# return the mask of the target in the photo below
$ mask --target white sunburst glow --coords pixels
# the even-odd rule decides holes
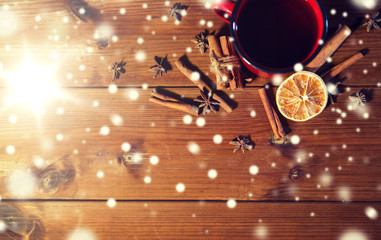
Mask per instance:
[[[16,15],[14,14],[6,8],[3,8],[2,12],[1,10],[0,13],[0,26],[2,27],[2,31],[0,31],[0,36],[7,36],[12,35],[17,28],[17,22]]]
[[[41,109],[43,104],[47,101],[56,98],[63,97],[62,93],[59,89],[53,77],[55,66],[51,65],[41,65],[27,56],[19,69],[11,72],[2,71],[1,76],[6,79],[10,88],[10,92],[6,99],[6,104],[27,104],[37,112]]]

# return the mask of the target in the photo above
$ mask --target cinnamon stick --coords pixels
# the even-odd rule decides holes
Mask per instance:
[[[197,86],[202,90],[204,90],[204,88],[210,92],[213,92],[213,90],[205,81],[200,78],[193,78],[192,75],[193,71],[188,68],[184,62],[183,62],[180,57],[175,63],[178,69],[190,80]],[[219,102],[221,107],[230,114],[233,110],[233,108],[216,92],[214,92],[213,97],[213,98]]]
[[[332,56],[332,55],[345,40],[351,33],[351,31],[349,27],[345,25],[344,24],[331,39],[326,42],[320,51],[314,59],[306,66],[306,70],[314,72],[322,66],[326,61],[328,57]]]
[[[229,79],[229,86],[231,90],[237,89],[238,88],[243,90],[244,86],[239,67],[233,67],[230,71],[231,75],[231,79]],[[226,36],[221,36],[220,39],[221,48],[224,56],[237,56],[236,53],[234,46],[232,41],[230,41],[230,37]]]
[[[353,55],[347,59],[343,61],[325,73],[321,76],[326,82],[330,80],[336,76],[345,69],[353,64],[364,57],[364,54],[361,52],[357,52],[357,53]]]
[[[214,50],[215,55],[217,58],[221,58],[223,57],[223,53],[221,47],[220,48],[220,43],[218,39],[215,35],[212,35],[208,36],[208,41],[210,53],[211,55]],[[227,88],[226,86],[228,81],[227,77],[229,73],[225,70],[221,70],[222,74],[216,71],[215,73],[216,79],[216,87],[218,90],[222,90]],[[222,79],[223,75],[226,79]]]
[[[260,88],[258,91],[262,102],[271,127],[273,131],[274,135],[277,139],[284,137],[286,135],[282,125],[278,116],[275,111],[270,104],[270,103],[267,96],[265,88]]]
[[[285,137],[286,135],[286,133],[283,127],[278,115],[273,107],[271,105],[271,109],[276,123],[279,135],[282,137]]]
[[[223,55],[222,48],[221,50],[220,44],[218,38],[214,35],[210,35],[208,36],[208,40],[209,50],[211,51],[213,50],[218,58],[221,58]]]
[[[169,101],[164,100],[154,97],[152,97],[148,100],[151,102],[167,107],[178,110],[197,116],[199,115],[199,109],[197,106],[189,104],[183,102]]]
[[[156,88],[155,90],[151,92],[151,96],[154,97],[155,97],[162,100],[169,101],[178,101],[178,99],[174,98],[170,96],[169,96],[156,92]]]

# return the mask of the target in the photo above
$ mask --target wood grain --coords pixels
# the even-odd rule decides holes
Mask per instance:
[[[96,239],[230,239],[289,239],[312,238],[334,240],[354,232],[371,239],[377,239],[381,233],[378,220],[371,220],[364,213],[366,207],[371,207],[379,211],[381,207],[380,203],[297,203],[272,203],[250,202],[237,202],[236,207],[232,209],[228,208],[225,202],[118,202],[114,208],[108,208],[105,200],[98,202],[31,202],[9,203],[18,206],[26,216],[32,215],[36,220],[40,219],[45,229],[45,239],[66,239],[75,231],[90,232],[95,235]],[[0,233],[0,239],[11,240],[5,233]]]
[[[7,180],[14,170],[33,167],[35,157],[41,157],[51,164],[60,159],[73,165],[76,172],[76,178],[67,188],[52,194],[34,194],[32,198],[94,199],[113,197],[123,199],[224,199],[228,198],[262,200],[312,200],[316,201],[339,200],[363,201],[380,199],[379,163],[380,149],[380,89],[374,89],[371,102],[366,103],[366,107],[355,111],[347,111],[348,95],[361,89],[354,88],[338,97],[338,103],[329,106],[321,115],[305,123],[287,122],[291,137],[300,139],[300,144],[284,147],[270,146],[269,139],[272,132],[256,88],[235,93],[234,100],[240,104],[230,115],[223,111],[198,118],[193,117],[191,124],[185,124],[183,120],[185,113],[153,104],[148,101],[151,90],[120,88],[116,94],[110,94],[107,89],[65,89],[68,99],[52,101],[45,107],[45,114],[38,117],[21,106],[4,109],[0,122],[0,138],[2,143],[1,160],[1,192],[4,199],[13,197],[7,190]],[[250,135],[255,144],[255,150],[233,153],[233,146],[228,143],[239,135]],[[131,145],[130,154],[138,153],[141,158],[140,164],[119,165],[116,160],[123,152],[121,146],[125,141]],[[294,183],[288,177],[290,169],[298,165],[304,169],[304,176]],[[198,95],[197,88],[172,90],[191,99]],[[180,182],[185,184],[187,190],[183,193],[176,192],[175,187]],[[211,169],[217,170],[219,176],[215,179],[210,179],[207,172]],[[258,175],[250,175],[249,168],[253,165],[260,167]],[[149,159],[156,155],[160,161],[158,165],[151,165]],[[115,126],[112,122],[112,117],[123,120],[122,126]],[[8,121],[12,113],[18,116],[18,122],[13,124]],[[214,135],[220,135],[223,139],[221,145],[213,142]],[[10,155],[5,152],[9,144],[15,147],[15,153]],[[100,135],[102,126],[107,126],[111,132],[107,135]],[[194,142],[200,150],[193,153],[188,151]],[[205,127],[196,126],[197,119],[205,119]],[[104,179],[97,178],[97,171],[104,171]],[[143,181],[148,175],[152,180],[148,185]],[[137,100],[130,100],[130,94],[139,96]],[[93,107],[93,101],[99,101],[99,107]],[[363,117],[363,113],[370,113],[367,119]],[[61,107],[64,114],[56,114]],[[339,118],[343,123],[337,124]]]
[[[112,83],[112,64],[124,58],[127,63],[126,72],[116,83],[120,86],[140,86],[145,83],[151,86],[192,86],[174,66],[174,62],[180,57],[185,54],[189,57],[190,61],[214,81],[214,75],[209,73],[209,59],[207,54],[201,55],[190,40],[197,34],[207,29],[218,34],[228,34],[227,25],[216,16],[211,9],[206,9],[204,1],[185,1],[181,4],[190,6],[184,19],[177,25],[172,17],[162,22],[162,16],[167,16],[170,7],[161,2],[134,0],[127,3],[114,0],[92,1],[88,3],[100,12],[100,18],[96,21],[90,21],[86,24],[78,20],[68,9],[67,1],[56,1],[50,0],[39,3],[39,1],[17,3],[9,2],[9,13],[15,13],[16,30],[11,29],[0,40],[0,60],[3,66],[3,71],[14,71],[18,69],[23,61],[23,57],[27,54],[34,60],[44,66],[55,64],[55,79],[61,86],[107,86]],[[381,39],[381,31],[366,32],[366,28],[361,26],[352,34],[333,56],[333,63],[337,63],[358,51],[365,48],[369,49],[369,54],[362,60],[342,73],[340,77],[346,78],[346,84],[353,85],[374,86],[381,81],[377,78],[381,73],[381,68],[379,62],[381,55],[378,43]],[[154,64],[153,56],[163,57],[168,54],[168,60],[172,67],[165,76],[153,79],[153,74],[147,70]],[[354,20],[365,15],[360,11],[347,11],[349,17],[343,18],[339,12],[333,16],[329,14],[330,28],[335,29],[339,20],[353,28]],[[102,49],[98,49],[94,34],[101,35],[103,26],[109,26],[110,31],[109,35],[110,41],[109,47]],[[249,85],[254,86],[262,86],[272,81],[268,79],[258,77]],[[7,82],[3,77],[0,82],[0,86],[8,86]],[[343,0],[339,0],[337,5],[349,5]],[[136,54],[143,56],[141,60],[136,60]],[[126,14],[119,13],[121,8],[125,8]],[[138,37],[144,40],[142,44],[137,43]],[[35,21],[36,16],[40,17],[41,21]],[[153,19],[147,21],[147,14]],[[333,5],[327,1],[324,1],[328,6]],[[117,41],[110,40],[116,35]],[[7,46],[11,47],[9,51],[5,50]],[[145,2],[148,8],[142,7]],[[373,63],[379,64],[374,67]],[[189,53],[187,49],[193,51]]]
[[[40,222],[43,227],[37,239],[68,239],[75,229],[86,229],[94,233],[97,239],[342,239],[355,231],[368,240],[379,239],[381,234],[379,220],[368,217],[366,208],[380,212],[381,190],[380,168],[381,144],[381,92],[380,88],[381,62],[381,31],[373,30],[368,33],[362,23],[366,21],[365,14],[372,15],[381,7],[380,1],[372,9],[356,6],[345,0],[322,1],[328,15],[330,37],[342,23],[348,25],[353,33],[334,54],[331,62],[322,66],[321,73],[362,49],[369,53],[334,79],[343,82],[345,92],[319,116],[307,122],[299,123],[282,120],[294,145],[280,146],[270,145],[271,128],[256,90],[266,84],[278,85],[280,81],[252,76],[253,80],[244,91],[228,91],[224,97],[235,103],[236,108],[229,114],[221,110],[216,114],[191,118],[184,113],[150,103],[149,99],[152,89],[163,86],[190,101],[198,96],[199,91],[175,66],[175,61],[184,56],[213,82],[215,75],[209,72],[209,56],[200,52],[190,40],[206,29],[220,36],[229,34],[228,26],[212,12],[209,1],[185,0],[180,3],[189,7],[181,22],[176,23],[174,18],[168,18],[168,11],[175,2],[135,0],[87,0],[93,14],[87,23],[82,22],[70,11],[69,0],[7,1],[2,1],[0,12],[0,95],[2,99],[0,107],[0,203],[17,206],[25,216]],[[53,79],[61,87],[62,97],[48,99],[40,109],[28,104],[38,97],[29,85],[25,94],[32,93],[27,100],[19,104],[9,104],[11,89],[7,73],[16,71],[22,67],[28,55],[36,65],[55,67]],[[171,67],[166,75],[153,79],[153,73],[147,70],[155,64],[153,56],[167,56]],[[250,136],[255,144],[255,150],[233,153],[234,146],[228,143],[240,135]],[[367,105],[357,110],[348,110],[349,96],[362,89],[367,97]],[[126,72],[115,82],[118,91],[112,94],[112,65],[124,59],[127,63]],[[35,84],[42,75],[24,71],[26,80]],[[97,45],[97,35],[108,38],[110,44],[101,50]],[[300,178],[293,181],[289,178],[290,170],[295,167],[302,170]],[[115,208],[108,208],[106,201],[111,198],[117,201]],[[237,206],[231,209],[227,206],[228,199],[236,199]],[[14,239],[5,232],[0,232],[0,239]],[[176,189],[179,183],[184,184],[185,190],[179,193]],[[209,170],[215,170],[216,179],[211,176]]]

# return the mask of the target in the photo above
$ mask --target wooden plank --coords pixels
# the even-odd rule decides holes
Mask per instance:
[[[234,94],[238,106],[230,115],[222,111],[197,118],[193,117],[190,124],[184,124],[184,113],[148,102],[151,90],[121,88],[113,95],[106,89],[65,89],[66,99],[52,100],[46,103],[44,114],[36,116],[30,107],[20,105],[4,107],[0,119],[0,156],[1,194],[3,199],[15,198],[7,187],[15,170],[31,168],[41,179],[45,168],[58,161],[56,168],[71,173],[57,188],[47,189],[27,197],[49,199],[95,199],[112,197],[119,199],[225,199],[229,198],[259,200],[308,200],[359,201],[380,200],[379,162],[381,140],[380,135],[380,107],[381,91],[377,88],[373,89],[372,100],[361,110],[347,111],[348,95],[361,89],[355,88],[339,96],[337,104],[331,105],[319,116],[304,123],[287,122],[294,140],[300,138],[300,143],[286,147],[271,146],[269,142],[271,130],[256,88]],[[239,135],[250,135],[255,144],[255,150],[233,153],[233,146],[228,143]],[[126,142],[130,144],[129,154],[135,155],[136,164],[130,159],[126,167],[117,163],[117,159],[123,152],[121,145]],[[303,169],[303,176],[294,183],[288,177],[290,169],[298,165]],[[185,89],[170,89],[191,99],[197,96],[198,90],[193,88]],[[254,164],[260,169],[257,175],[251,175],[249,170]],[[209,169],[217,170],[217,179],[208,178]],[[180,193],[175,190],[178,183],[185,184],[185,191]],[[151,164],[149,159],[156,155],[159,160],[158,164]],[[222,138],[222,144],[216,144],[213,140],[219,134]],[[200,119],[206,122],[203,128],[196,124]],[[42,163],[38,157],[46,161],[39,170],[35,167]],[[94,101],[98,101],[99,106],[94,107]],[[5,90],[0,95],[6,96]],[[70,176],[75,176],[71,182]],[[339,118],[342,122],[337,124]]]
[[[366,236],[362,239],[377,239],[381,233],[380,222],[367,217],[365,211],[368,207],[380,211],[381,203],[353,203],[349,204],[337,203],[284,203],[238,202],[235,208],[229,209],[225,202],[117,202],[116,206],[112,208],[107,207],[106,201],[96,202],[70,202],[54,202],[34,202],[4,203],[19,207],[26,218],[30,217],[41,222],[45,230],[45,239],[70,239],[74,231],[83,233],[82,238],[74,238],[84,240],[87,232],[91,237],[85,239],[232,239],[308,239],[341,239],[355,232],[357,237]],[[0,239],[11,239],[4,233],[0,233]]]
[[[93,0],[88,3],[99,11],[100,16],[98,20],[85,23],[78,20],[69,10],[68,1],[30,1],[14,4],[13,1],[5,2],[9,7],[9,28],[0,38],[0,46],[5,46],[0,49],[0,61],[5,72],[15,71],[23,65],[25,54],[29,55],[33,61],[44,66],[55,65],[54,77],[61,86],[107,86],[112,83],[112,75],[111,68],[114,62],[120,62],[123,58],[127,63],[126,72],[116,83],[121,86],[140,86],[145,83],[151,86],[165,85],[170,86],[192,86],[191,82],[186,79],[175,67],[174,62],[180,57],[185,54],[189,57],[190,61],[214,81],[214,75],[209,73],[209,58],[207,54],[201,55],[190,40],[197,34],[206,29],[227,34],[227,26],[208,7],[208,2],[194,0],[181,3],[190,6],[184,19],[177,26],[172,17],[167,21],[162,21],[162,17],[167,15],[171,5],[167,6],[162,2],[135,0],[124,2],[114,0],[100,1]],[[363,48],[368,48],[370,52],[365,58],[344,72],[340,77],[346,77],[346,83],[350,85],[374,86],[379,83],[381,50],[377,44],[381,39],[381,34],[378,30],[367,33],[365,27],[359,27],[333,57],[334,64]],[[336,15],[328,14],[331,28],[336,29],[338,23],[351,25],[366,13],[362,10],[350,8],[346,1],[324,1],[327,6],[328,13],[332,8],[338,11]],[[173,69],[168,71],[168,75],[154,79],[152,72],[147,71],[154,63],[153,56],[163,57],[168,54],[168,59]],[[113,35],[117,41],[110,40],[109,48],[98,49],[94,34],[104,31],[102,26],[109,26],[111,40]],[[249,85],[254,86],[261,86],[272,81],[264,78],[257,78]],[[7,80],[0,78],[0,86],[8,86]],[[142,38],[144,43],[138,44],[138,38]],[[124,14],[119,13],[122,8],[127,12]],[[347,13],[348,17],[342,17],[343,12]],[[143,8],[143,4],[147,4],[147,8]],[[374,9],[381,8],[379,4]],[[28,76],[32,82],[33,76]],[[153,19],[147,20],[148,15]],[[138,54],[140,60],[135,59]],[[193,50],[190,54],[187,49]],[[11,28],[16,25],[16,29]]]

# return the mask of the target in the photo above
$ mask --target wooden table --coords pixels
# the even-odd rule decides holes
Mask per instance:
[[[319,239],[360,240],[381,239],[381,226],[378,214],[381,210],[381,89],[381,31],[374,29],[369,33],[360,25],[333,56],[333,63],[337,63],[359,50],[367,48],[370,54],[340,74],[345,91],[317,117],[304,123],[286,121],[295,144],[281,147],[269,144],[271,129],[257,91],[259,87],[271,83],[271,79],[257,78],[242,91],[225,91],[238,106],[229,114],[224,111],[197,117],[148,102],[152,90],[159,86],[191,99],[198,96],[198,88],[177,69],[174,62],[185,54],[192,63],[213,80],[215,75],[209,72],[209,56],[198,51],[190,40],[205,29],[222,35],[228,27],[210,9],[211,1],[187,0],[180,3],[188,6],[187,15],[179,22],[168,16],[168,11],[175,2],[131,0],[90,0],[91,12],[88,23],[81,22],[70,10],[68,0],[37,0],[33,1],[1,1],[0,59],[2,70],[0,95],[5,99],[1,102],[0,129],[0,182],[1,206],[16,207],[33,228],[31,239],[276,239]],[[381,6],[380,2],[370,9],[359,8],[345,0],[324,2],[329,18],[330,34],[334,33],[340,23],[352,26],[365,21],[365,14],[373,15]],[[172,69],[165,75],[155,78],[148,70],[154,63],[153,56],[167,57]],[[254,150],[233,153],[233,146],[228,143],[239,135],[250,136],[255,143]],[[352,111],[348,109],[350,95],[363,89],[367,92],[367,106]],[[116,82],[112,81],[112,65],[124,59],[126,72]],[[13,94],[8,74],[18,70],[24,79]],[[41,80],[51,73],[59,87],[60,96],[49,87],[41,93],[40,88],[51,86]],[[304,170],[302,176],[294,182],[288,178],[290,170],[297,166]],[[97,42],[102,36],[109,36],[109,46],[98,49]],[[15,221],[2,217],[0,221],[0,229],[4,230],[4,223]],[[0,239],[13,239],[7,232],[0,232]],[[54,95],[36,102],[48,92]],[[32,63],[24,64],[27,54]],[[117,162],[124,157],[126,166]],[[15,93],[18,101],[11,101]]]

